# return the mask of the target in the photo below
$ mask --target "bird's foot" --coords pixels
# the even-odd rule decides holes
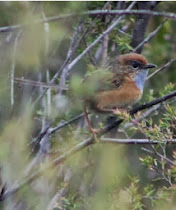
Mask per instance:
[[[128,113],[126,109],[123,109],[115,108],[113,109],[112,110],[113,114],[119,115],[123,115],[121,114],[126,115],[128,114]]]
[[[112,110],[113,114],[120,115],[122,112],[119,110],[121,109],[115,108],[113,109]]]
[[[94,139],[96,143],[99,143],[100,140],[97,138],[97,134],[102,130],[100,129],[95,129],[91,127],[90,130],[90,131],[93,135]]]
[[[130,119],[130,117],[128,111],[125,109],[121,109],[115,108],[113,109],[112,110],[113,114],[118,115],[118,117],[128,120]]]
[[[102,129],[98,129],[90,128],[90,132],[95,135],[99,133],[101,130]]]

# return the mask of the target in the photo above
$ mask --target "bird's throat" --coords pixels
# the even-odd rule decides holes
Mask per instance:
[[[135,74],[134,81],[136,85],[141,91],[142,93],[143,91],[143,90],[145,82],[146,79],[148,74],[148,70],[143,70],[139,71],[136,75]]]

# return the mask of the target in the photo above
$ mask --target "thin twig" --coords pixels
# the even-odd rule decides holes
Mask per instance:
[[[159,26],[146,37],[133,51],[134,52],[135,52],[141,47],[148,42],[151,38],[157,34],[159,30],[163,27],[164,23],[168,20],[166,18]]]
[[[176,59],[176,57],[174,58],[173,58],[164,65],[155,71],[147,77],[147,80],[154,76],[155,75],[159,73],[170,66]]]
[[[132,35],[129,34],[120,29],[117,28],[117,29],[121,34],[129,37],[130,38],[132,38]]]
[[[135,123],[137,123],[141,121],[142,119],[146,118],[150,115],[161,107],[161,104],[158,104],[154,106],[148,110],[144,113],[143,113],[136,119],[137,118],[134,119]],[[126,123],[123,128],[125,129],[130,127],[135,125],[134,124],[133,122],[128,122],[130,123]]]
[[[111,11],[107,10],[96,10],[92,11],[85,12],[82,14],[93,15],[144,15],[155,16],[159,16],[174,20],[175,22],[176,18],[176,14],[174,13],[162,12],[146,10],[127,10],[129,11],[123,10],[109,10]]]
[[[72,39],[71,42],[69,49],[67,53],[66,59],[67,63],[62,71],[62,73],[60,77],[60,81],[59,84],[60,86],[64,86],[66,82],[66,79],[70,70],[72,69],[70,68],[68,68],[68,67],[70,63],[74,53],[76,49],[75,46],[77,46],[78,38],[80,31],[81,27],[80,26],[82,25],[82,21],[79,21],[78,26],[77,26]],[[59,95],[61,95],[63,91],[61,90],[59,90]]]
[[[90,31],[91,27],[97,27],[96,24],[96,23],[99,17],[100,19],[100,16],[98,15],[92,20],[92,21],[89,25],[85,32],[84,31],[84,35],[86,32],[86,34],[90,32],[92,31]],[[95,59],[94,56],[92,56],[90,51],[89,50],[88,54],[90,61],[93,65],[93,66],[97,66],[97,60],[99,59]],[[105,10],[103,9],[107,9],[107,8],[110,4],[110,2],[106,2],[102,9]],[[88,47],[85,36],[83,37],[83,41],[84,43],[86,48]],[[99,44],[102,45],[102,43]]]
[[[141,149],[151,154],[154,154],[165,160],[167,162],[175,167],[176,167],[176,163],[175,163],[166,157],[165,157],[162,155],[158,153],[155,153],[155,152],[142,147]]]
[[[155,166],[152,166],[152,170],[156,170],[154,171],[156,172],[163,177],[159,179],[161,179],[164,180],[169,183],[170,186],[172,186],[172,184],[171,179],[170,181],[168,177],[167,179],[165,172],[164,174],[163,168],[162,170],[159,170],[159,168]]]
[[[95,10],[93,11],[88,11],[80,13],[73,13],[56,16],[45,18],[47,19],[43,19],[37,20],[33,22],[25,24],[19,24],[10,26],[0,27],[0,32],[7,32],[17,30],[28,27],[34,24],[40,24],[46,22],[50,22],[57,21],[62,19],[71,18],[79,16],[90,15],[88,16],[103,15],[142,15],[157,16],[164,17],[176,21],[176,15],[175,13],[163,12],[154,11],[146,10],[133,10],[129,11],[125,10]]]
[[[8,26],[0,27],[0,32],[6,32],[18,30],[20,29],[29,27],[34,24],[40,24],[46,22],[51,22],[56,21],[67,18],[70,18],[74,16],[78,16],[78,14],[73,14],[73,13],[71,14],[67,14],[56,16],[51,17],[43,19],[37,20],[33,22],[24,24],[19,24]]]
[[[34,146],[32,150],[32,153],[35,153],[42,138],[47,134],[51,135],[52,134],[57,131],[58,131],[64,127],[78,120],[85,115],[83,114],[85,113],[82,113],[80,114],[75,117],[74,117],[68,121],[61,123],[59,123],[56,127],[52,128],[51,127],[51,122],[48,122],[48,126],[46,126],[46,128],[40,132],[40,134],[33,140],[28,144],[28,147],[32,145],[33,143],[34,145]]]
[[[176,143],[176,139],[171,139],[173,140],[167,139],[166,139],[162,142],[163,141],[153,140],[152,141],[148,139],[124,139],[108,138],[101,138],[100,141],[100,143],[108,143],[123,144],[160,144],[164,143],[168,144],[172,143],[170,144],[174,143],[174,144]]]
[[[48,117],[51,113],[51,99],[52,101],[51,96],[51,90],[52,89],[48,88],[47,93],[47,111]],[[50,73],[48,69],[46,71],[46,79],[48,83],[50,80]]]
[[[49,23],[47,22],[44,23],[45,39],[45,57],[46,59],[49,53],[49,42],[50,30]],[[47,115],[49,115],[51,111],[51,89],[48,89],[47,92]],[[50,73],[48,69],[46,69],[46,79],[48,83],[50,80]],[[43,19],[46,19],[46,16],[43,10],[42,13]]]
[[[16,54],[18,42],[19,39],[21,34],[21,31],[19,31],[15,39],[13,49],[12,58],[11,73],[11,95],[10,93],[11,97],[11,106],[15,105],[14,104],[14,76],[15,72],[16,60]]]
[[[83,114],[85,113],[82,113],[73,118],[68,121],[62,123],[60,124],[59,122],[59,125],[53,128],[50,128],[50,134],[52,134],[57,131],[66,126],[76,121],[77,120],[78,120],[85,115]]]
[[[13,78],[15,83],[17,83],[21,85],[21,84],[26,85],[36,86],[40,87],[41,86],[45,88],[49,88],[58,89],[68,90],[69,89],[65,86],[66,87],[61,87],[58,85],[57,84],[55,85],[48,83],[46,83],[38,81],[30,80],[22,78],[18,78],[16,77],[14,78]]]
[[[39,144],[42,138],[44,138],[45,135],[48,135],[48,131],[52,124],[50,123],[52,122],[47,122],[47,124],[45,124],[45,128],[41,130],[41,131],[38,136],[27,145],[28,147],[32,145],[33,143],[34,145],[32,149],[31,154],[31,155],[36,152],[39,146]]]

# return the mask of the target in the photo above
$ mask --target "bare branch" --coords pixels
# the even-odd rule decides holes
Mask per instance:
[[[97,27],[96,26],[96,22],[100,17],[98,14],[97,17],[95,17],[89,25],[90,26],[86,29],[86,33],[92,32],[90,30],[91,26]],[[89,50],[88,54],[90,61],[93,65],[93,66],[97,66],[97,62],[98,60],[96,56],[94,59],[94,56],[92,56],[90,51]],[[106,2],[102,9],[103,9],[103,10],[108,8],[109,10],[111,6],[111,2]],[[84,43],[86,48],[88,47],[87,44],[85,37],[84,35],[83,40]],[[100,45],[101,49],[103,47],[101,42]]]
[[[80,27],[82,23],[82,22],[81,20],[78,24],[78,26],[77,26],[72,39],[71,42],[69,49],[67,53],[65,64],[66,62],[66,64],[63,70],[62,71],[62,75],[61,73],[59,85],[62,86],[64,86],[66,82],[66,79],[70,70],[72,69],[70,68],[68,68],[69,63],[70,63],[73,56],[73,52],[74,53],[76,49],[75,46],[77,46],[78,40],[78,36],[80,32]],[[59,92],[59,95],[61,95],[63,91],[60,88]],[[55,76],[54,77],[55,79]]]
[[[146,10],[132,10],[128,11],[124,10],[110,10],[112,11],[106,10],[96,10],[92,11],[89,11],[82,14],[95,15],[142,15],[155,16],[159,16],[174,20],[175,22],[176,18],[176,14],[174,13],[162,12]]]
[[[141,110],[148,108],[152,106],[160,103],[172,98],[176,96],[176,91],[173,91],[173,92],[169,94],[162,97],[156,99],[150,102],[149,102],[137,107],[130,111],[131,116],[132,115]]]
[[[34,145],[32,150],[31,153],[32,154],[37,151],[37,150],[39,146],[39,142],[40,144],[41,139],[45,137],[46,134],[47,136],[49,132],[48,131],[50,128],[52,124],[50,124],[52,123],[48,121],[46,125],[45,123],[45,126],[41,131],[37,137],[26,146],[31,146],[33,144]]]
[[[176,167],[176,164],[172,161],[166,157],[165,157],[162,155],[158,153],[155,153],[155,152],[142,147],[141,149],[151,154],[154,154],[158,156],[163,159],[170,164]]]
[[[147,80],[154,76],[155,75],[159,73],[170,66],[176,59],[176,58],[173,58],[164,65],[151,74],[147,77]]]
[[[122,16],[121,16],[101,34],[98,38],[83,51],[77,58],[72,61],[68,67],[69,68],[71,69],[80,59],[82,59],[85,54],[87,54],[87,52],[99,42],[103,37],[109,33],[118,25],[122,18]],[[130,11],[130,10],[135,4],[135,2],[134,2],[124,11]]]
[[[120,29],[117,28],[117,29],[119,32],[120,33],[123,35],[128,36],[130,38],[132,38],[132,35],[129,34]]]
[[[18,42],[21,34],[21,31],[19,31],[15,39],[13,49],[12,58],[11,73],[11,106],[15,105],[14,104],[14,76],[15,72],[16,60],[16,54]]]
[[[22,28],[28,27],[34,24],[39,24],[45,22],[51,22],[56,21],[67,18],[72,18],[78,16],[82,16],[87,15],[91,16],[100,15],[140,15],[157,16],[164,17],[176,21],[176,15],[175,13],[163,12],[154,11],[144,10],[129,10],[131,11],[123,10],[94,10],[92,11],[88,11],[77,14],[71,13],[73,14],[66,14],[57,16],[49,17],[45,19],[43,19],[37,20],[31,23],[25,24],[19,24],[11,26],[0,27],[0,32],[7,32],[21,29]]]
[[[20,24],[9,26],[0,27],[0,32],[6,32],[13,31],[28,27],[34,24],[38,24],[46,22],[51,22],[56,21],[67,18],[70,18],[74,16],[78,16],[78,14],[67,14],[63,15],[55,16],[43,19],[37,20],[31,23],[24,24]]]
[[[45,88],[60,89],[67,90],[69,89],[65,86],[66,87],[60,87],[59,85],[55,85],[48,83],[46,83],[38,81],[30,80],[22,78],[18,78],[17,77],[13,78],[15,83],[17,83],[21,85],[27,85],[36,86],[40,87],[41,86]]]
[[[132,51],[135,52],[145,44],[154,36],[158,33],[158,31],[162,28],[164,24],[167,20],[166,18],[158,27],[145,38],[137,47],[134,47],[136,48]]]
[[[78,120],[85,115],[83,114],[85,113],[82,113],[77,116],[68,121],[61,123],[62,124],[58,123],[60,124],[54,128],[51,128],[50,130],[50,134],[54,133],[55,132],[68,125],[76,121],[77,120]]]
[[[49,42],[50,30],[49,23],[47,22],[44,23],[45,39],[45,57],[47,57],[49,52]],[[47,115],[49,115],[51,111],[51,89],[48,89],[47,92]],[[50,80],[50,73],[48,69],[46,69],[46,79],[48,83]],[[43,10],[42,13],[43,19],[46,19],[46,16]]]
[[[167,139],[166,139],[162,142],[163,141],[152,140],[152,141],[148,139],[123,139],[107,138],[101,138],[100,141],[100,143],[109,143],[124,144],[160,144],[164,143],[171,144],[173,143],[174,144],[176,143],[176,139],[171,139],[173,140]]]
[[[150,115],[161,107],[161,104],[158,104],[152,107],[148,110],[146,112],[142,113],[141,114],[137,119],[134,119],[136,123],[140,122],[142,119],[146,118]],[[128,128],[135,125],[134,124],[133,122],[128,122],[130,123],[126,123],[124,126],[124,129]]]
[[[40,142],[43,137],[44,139],[44,136],[48,134],[49,135],[50,135],[66,126],[78,120],[85,115],[83,114],[85,113],[82,113],[80,114],[75,117],[74,117],[68,121],[64,122],[60,122],[56,127],[52,128],[51,127],[51,122],[48,122],[48,124],[45,128],[45,129],[41,131],[39,135],[32,141],[28,144],[28,147],[32,145],[33,143],[34,145],[34,146],[32,150],[32,153],[36,152],[38,148]]]

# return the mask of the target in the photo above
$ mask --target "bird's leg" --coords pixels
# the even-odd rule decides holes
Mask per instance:
[[[84,106],[84,112],[86,120],[88,124],[89,129],[92,134],[95,135],[100,132],[100,129],[96,129],[92,128],[90,120],[88,116],[88,114],[86,109]]]

